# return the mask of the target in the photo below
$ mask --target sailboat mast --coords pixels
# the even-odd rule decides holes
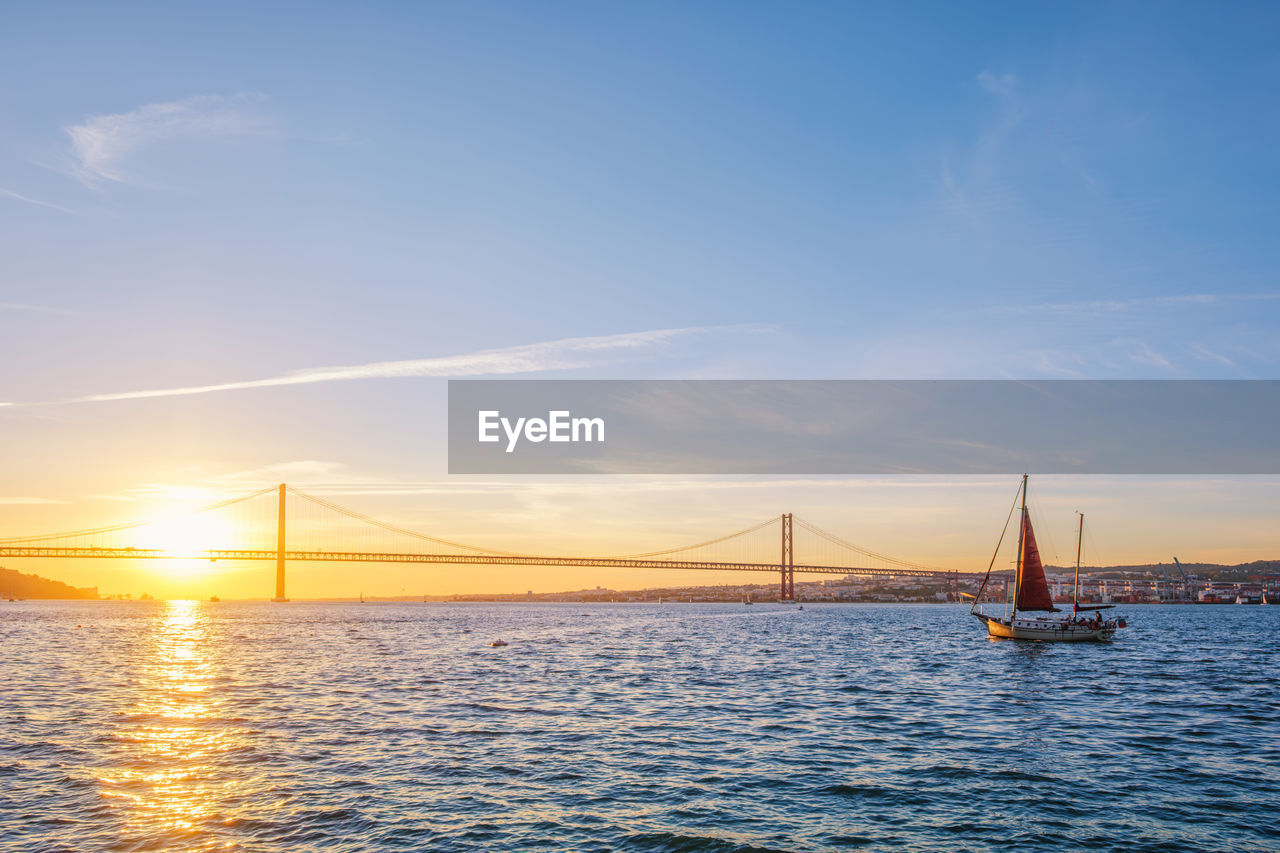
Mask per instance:
[[[1079,582],[1083,525],[1084,514],[1078,511],[1079,519],[1079,523],[1077,549],[1077,555],[1073,588],[1073,615],[1078,613],[1078,602]]]
[[[1018,598],[1018,591],[1021,584],[1024,558],[1024,543],[1027,513],[1026,496],[1028,475],[1024,473],[1021,494],[1021,512],[1017,562],[1014,587],[1013,606],[1011,618],[1016,617]]]

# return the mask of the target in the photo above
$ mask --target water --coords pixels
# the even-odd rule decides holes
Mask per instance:
[[[1280,692],[1276,685],[1280,607],[1131,607],[1129,628],[1111,645],[1039,645],[985,639],[981,625],[958,606],[572,605],[32,602],[0,605],[0,641],[5,660],[0,731],[0,850],[467,850],[807,851],[828,850],[1280,850]]]

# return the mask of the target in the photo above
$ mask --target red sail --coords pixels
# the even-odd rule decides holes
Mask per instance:
[[[1017,586],[1017,610],[1033,610],[1056,611],[1048,586],[1029,516],[1024,511],[1023,522],[1023,550],[1021,571]]]

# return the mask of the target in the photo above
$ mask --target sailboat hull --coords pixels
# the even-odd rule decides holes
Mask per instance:
[[[974,613],[976,617],[986,625],[990,636],[1005,639],[1016,639],[1043,642],[1109,642],[1114,636],[1117,626],[1114,622],[1104,622],[1101,626],[1075,623],[1068,619],[1017,618],[1012,620],[1006,618]]]

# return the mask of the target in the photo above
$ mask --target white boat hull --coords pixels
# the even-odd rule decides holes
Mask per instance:
[[[1118,626],[1114,621],[1105,621],[1101,625],[1073,622],[1069,619],[1052,619],[1019,617],[1012,620],[1007,618],[975,613],[978,618],[983,621],[992,637],[1027,640],[1043,642],[1072,642],[1111,641]]]

